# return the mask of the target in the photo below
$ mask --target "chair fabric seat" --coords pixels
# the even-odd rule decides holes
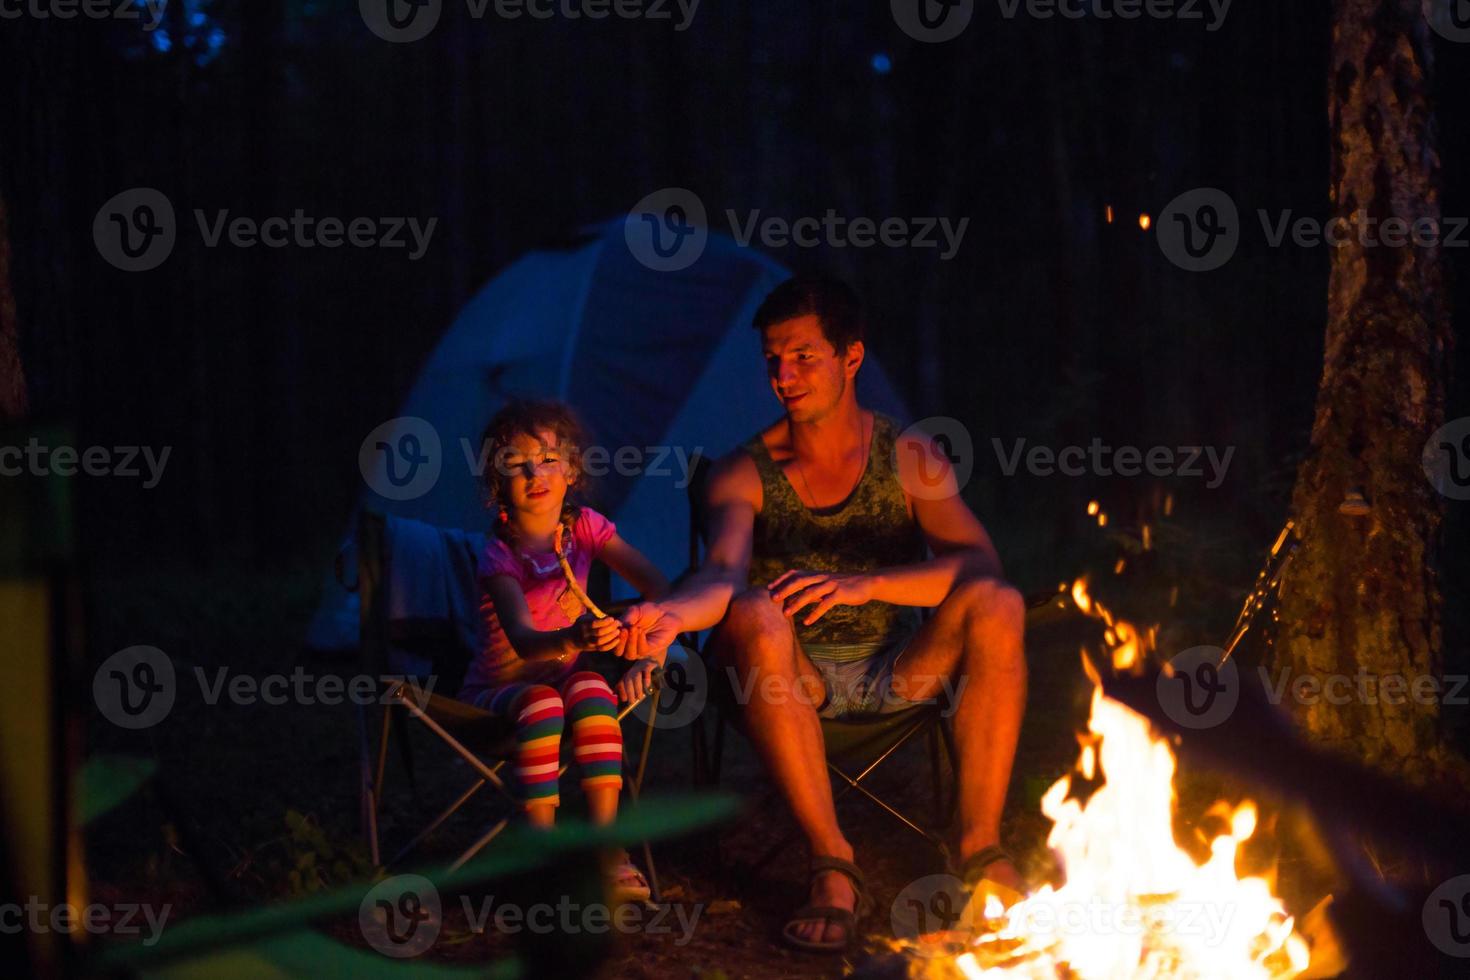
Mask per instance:
[[[832,719],[820,719],[828,758],[835,762],[865,761],[879,755],[899,740],[912,728],[933,723],[939,719],[940,709],[937,703],[915,705],[902,710],[884,714],[850,715]]]
[[[453,698],[431,693],[423,706],[426,713],[450,734],[478,754],[493,756],[512,755],[516,748],[515,732],[513,719],[497,715]]]

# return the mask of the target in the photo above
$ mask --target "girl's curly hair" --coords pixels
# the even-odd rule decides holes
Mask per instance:
[[[543,431],[555,435],[558,448],[568,469],[568,491],[563,504],[561,520],[569,529],[580,513],[586,478],[582,463],[582,454],[586,439],[586,430],[572,409],[564,403],[553,400],[516,399],[507,404],[495,414],[483,432],[481,443],[486,462],[484,473],[488,507],[492,510],[502,509],[507,502],[509,471],[502,461],[515,436],[522,434],[538,439]],[[495,521],[494,532],[503,539],[509,535],[507,522]]]

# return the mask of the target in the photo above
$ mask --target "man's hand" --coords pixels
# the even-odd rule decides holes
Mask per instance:
[[[869,575],[859,574],[793,570],[782,574],[767,586],[773,600],[782,606],[786,617],[793,617],[808,604],[815,607],[802,619],[803,625],[812,625],[836,605],[860,606],[873,599],[873,580]]]
[[[629,608],[620,618],[623,628],[616,650],[617,655],[634,661],[656,656],[660,660],[669,646],[683,629],[683,623],[678,615],[654,603],[640,603]]]
[[[665,657],[661,654],[639,660],[633,663],[616,684],[616,691],[619,703],[625,704],[640,700],[652,690],[652,672],[661,666]]]
[[[618,620],[611,618],[598,619],[588,612],[577,619],[571,628],[573,640],[579,650],[600,651],[614,651],[622,641],[623,631]]]

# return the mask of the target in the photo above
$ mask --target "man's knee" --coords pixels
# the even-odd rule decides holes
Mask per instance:
[[[741,658],[763,652],[768,652],[782,640],[792,636],[792,627],[775,601],[771,599],[767,589],[757,586],[740,593],[732,600],[720,629],[733,653]]]
[[[944,602],[956,604],[971,624],[1003,629],[1019,629],[1024,625],[1025,613],[1025,601],[1020,592],[1009,584],[995,578],[977,578],[960,581]]]
[[[1027,670],[1022,650],[1026,608],[1023,596],[1013,586],[995,579],[973,579],[959,583],[949,598],[959,604],[965,622],[962,669],[966,674],[981,672],[997,680],[1002,677],[1013,677],[1024,686]]]

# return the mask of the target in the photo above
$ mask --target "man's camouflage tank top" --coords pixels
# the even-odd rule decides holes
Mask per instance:
[[[755,518],[750,584],[765,585],[789,569],[858,573],[923,561],[927,546],[916,521],[909,512],[906,497],[898,477],[894,447],[897,427],[892,419],[874,412],[868,463],[855,488],[842,503],[816,511],[806,507],[758,434],[741,447],[752,457],[761,478],[764,504]],[[859,606],[836,606],[810,627],[801,622],[810,605],[794,618],[799,640],[806,644],[883,644],[904,639],[916,630],[920,622],[917,609],[875,601]]]

